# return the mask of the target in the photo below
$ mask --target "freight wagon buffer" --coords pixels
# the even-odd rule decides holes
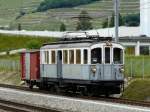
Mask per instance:
[[[124,79],[123,73],[124,57],[124,48],[119,44],[108,42],[83,41],[69,41],[65,42],[61,42],[44,45],[45,46],[41,47],[40,51],[22,53],[22,79],[26,81],[30,86],[32,88],[33,85],[36,85],[41,88],[45,88],[49,89],[54,90],[57,92],[61,89],[67,91],[80,92],[84,94],[107,94],[105,95],[112,94],[116,94],[121,92],[121,89],[123,85]]]

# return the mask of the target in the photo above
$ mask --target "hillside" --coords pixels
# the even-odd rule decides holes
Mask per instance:
[[[14,19],[19,15],[20,11],[23,11],[27,13],[31,12],[31,11],[36,9],[41,2],[42,1],[44,0],[0,0],[0,26],[12,24],[11,23],[16,20]]]
[[[47,37],[43,38],[38,37],[26,36],[18,36],[12,35],[14,36],[10,35],[4,35],[0,34],[0,44],[1,42],[0,47],[0,52],[4,51],[17,49],[22,48],[27,48],[31,41],[32,42],[36,42],[34,41],[39,42],[37,43],[41,46],[42,44],[52,42],[57,40],[53,38],[45,38]]]
[[[38,12],[32,13],[32,11],[36,9],[38,7],[42,0],[15,0],[17,4],[16,6],[15,2],[11,3],[10,0],[1,0],[0,2],[0,6],[1,5],[9,3],[10,4],[6,7],[7,6],[0,7],[0,26],[3,25],[10,25],[11,29],[17,29],[17,24],[20,23],[21,23],[22,29],[33,30],[59,30],[59,29],[61,22],[64,22],[66,24],[67,28],[67,30],[74,30],[76,25],[77,19],[73,19],[72,17],[77,17],[81,10],[87,10],[92,18],[93,18],[92,21],[94,28],[100,28],[101,26],[101,22],[109,16],[111,16],[113,11],[113,5],[112,0],[103,0],[95,2],[85,5],[83,5],[71,8],[51,9],[48,10],[43,12]],[[120,0],[120,10],[121,14],[125,15],[126,14],[139,13],[139,0]],[[21,10],[25,10],[26,14],[24,15],[20,18],[16,20],[15,18],[19,15],[19,11]],[[14,10],[9,12],[4,10],[5,8],[3,7],[5,7],[9,10],[13,9]],[[24,6],[20,6],[23,4],[17,1],[22,1]],[[28,9],[27,11],[24,9]],[[23,7],[25,8],[20,8]]]
[[[45,11],[49,9],[62,8],[68,8],[71,7],[69,8],[81,5],[83,5],[91,3],[95,1],[100,1],[98,0],[58,0],[60,1],[56,0],[43,0],[45,1],[41,2],[37,9],[37,11],[41,11],[39,12],[44,11]]]

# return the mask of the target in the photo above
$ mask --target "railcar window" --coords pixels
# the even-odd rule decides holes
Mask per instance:
[[[122,49],[118,48],[114,48],[113,51],[114,54],[113,59],[114,64],[122,64],[123,62],[123,53]]]
[[[49,64],[49,52],[48,51],[44,51],[44,60],[45,64]]]
[[[106,64],[110,64],[110,49],[111,48],[107,47],[105,49],[105,62]]]
[[[68,64],[68,52],[69,51],[65,50],[63,52],[63,64]]]
[[[76,64],[81,64],[81,50],[76,50]]]
[[[69,53],[69,60],[70,64],[74,64],[74,50],[70,50]]]
[[[52,51],[51,54],[51,61],[53,65],[54,63],[55,65],[56,61],[55,57],[56,59],[56,55],[55,51]]]
[[[92,50],[91,53],[91,64],[97,64],[97,63],[101,64],[102,62],[102,52],[101,48],[96,48]]]
[[[84,64],[87,64],[88,62],[88,50],[86,49],[84,49]]]

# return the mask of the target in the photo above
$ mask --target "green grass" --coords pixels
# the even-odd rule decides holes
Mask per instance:
[[[67,28],[67,30],[75,30],[76,24],[76,19],[72,19],[72,17],[77,16],[81,11],[82,10],[88,10],[89,14],[94,18],[92,21],[94,28],[101,28],[101,24],[104,19],[108,16],[111,16],[112,14],[113,6],[113,2],[112,2],[109,0],[101,0],[97,2],[92,3],[87,5],[82,5],[77,7],[71,8],[51,9],[45,12],[41,12],[31,13],[34,9],[35,10],[42,0],[12,0],[14,1],[6,0],[1,0],[0,2],[0,6],[2,6],[4,7],[0,7],[0,25],[11,25],[9,26],[13,29],[17,29],[17,24],[20,23],[22,24],[22,28],[24,29],[31,30],[59,30],[59,29],[61,22],[64,22],[66,24]],[[139,9],[136,7],[139,7],[139,0],[120,0],[121,4],[120,6],[121,8],[120,12],[123,14],[134,13],[139,13]],[[20,7],[25,7],[23,10],[26,10],[24,11],[28,13],[24,15],[24,16],[17,20],[14,19],[18,16],[20,10],[22,10],[22,8]],[[8,11],[4,9],[14,9],[9,11]],[[104,17],[99,17],[101,16],[106,16]],[[132,2],[132,5],[129,3]],[[129,5],[128,6],[128,7],[125,6]]]
[[[0,56],[0,60],[10,60],[15,61],[20,60],[20,54],[16,54],[14,55],[10,55]]]
[[[142,80],[143,79],[138,79],[136,80],[135,80],[127,87],[123,93],[122,98],[130,99],[133,100],[145,100],[150,99],[150,79],[146,79]]]
[[[125,74],[128,78],[129,77],[132,75],[134,77],[139,78],[143,76],[143,72],[144,73],[144,77],[150,77],[150,67],[149,69],[150,65],[150,56],[137,56],[139,57],[133,56],[126,56],[125,59]]]
[[[0,52],[5,51],[17,49],[22,48],[27,48],[27,46],[29,42],[34,40],[38,41],[41,46],[43,43],[47,43],[52,42],[57,40],[55,38],[41,37],[43,38],[39,37],[24,36],[19,36],[15,35],[11,36],[13,35],[8,35],[0,34],[0,44],[1,42],[0,47]]]

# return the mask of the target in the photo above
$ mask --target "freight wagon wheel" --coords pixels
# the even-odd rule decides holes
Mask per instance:
[[[31,83],[29,86],[30,89],[33,89],[33,85]]]
[[[60,89],[58,85],[53,85],[50,90],[53,94],[54,93],[59,94],[60,93]]]

